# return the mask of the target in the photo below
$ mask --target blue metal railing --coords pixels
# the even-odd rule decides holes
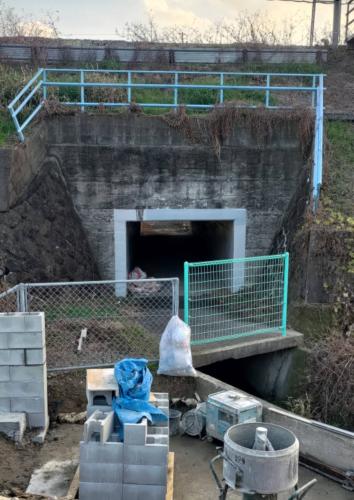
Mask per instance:
[[[253,95],[261,93],[264,97],[262,104],[267,108],[276,109],[283,108],[288,109],[294,107],[274,104],[272,100],[274,93],[285,92],[302,92],[311,96],[309,104],[315,111],[315,128],[312,181],[314,208],[316,208],[322,181],[323,149],[323,110],[324,74],[295,73],[216,72],[198,71],[112,70],[52,68],[41,68],[35,75],[10,103],[8,108],[14,122],[16,130],[21,141],[25,140],[24,131],[42,108],[47,98],[48,89],[57,89],[66,88],[76,89],[78,100],[68,100],[60,101],[62,105],[79,107],[83,113],[85,108],[96,107],[129,107],[133,103],[145,108],[170,108],[175,109],[181,106],[193,109],[209,109],[217,105],[222,106],[227,100],[226,91],[237,91],[247,93],[248,99]],[[137,102],[133,97],[133,90],[165,90],[171,92],[171,102]],[[118,101],[106,100],[100,101],[88,99],[87,93],[88,89],[120,89],[124,91]],[[187,90],[216,91],[217,98],[213,104],[200,102],[189,102],[182,92]],[[105,75],[112,78],[119,78],[119,81],[86,81],[91,74]],[[228,83],[231,79],[241,79],[247,77],[252,84]],[[199,78],[211,77],[216,82],[210,83],[196,83]],[[76,75],[79,81],[63,80],[63,74]],[[250,108],[258,106],[246,102],[236,105]],[[139,77],[150,78],[150,82],[136,82]],[[164,77],[168,78],[171,82],[156,81]],[[296,81],[296,85],[287,85],[287,81]],[[59,80],[53,80],[52,77],[59,74]],[[23,118],[27,106],[29,114]],[[282,79],[286,79],[284,84],[279,84]]]

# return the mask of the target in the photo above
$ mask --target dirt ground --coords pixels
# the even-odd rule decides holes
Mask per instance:
[[[0,494],[8,494],[12,487],[18,488],[22,491],[26,490],[28,484],[33,470],[43,465],[50,460],[70,460],[79,458],[79,444],[82,434],[83,426],[76,424],[61,424],[49,430],[45,443],[42,445],[33,444],[30,439],[31,435],[28,435],[21,446],[16,446],[13,442],[0,436]]]

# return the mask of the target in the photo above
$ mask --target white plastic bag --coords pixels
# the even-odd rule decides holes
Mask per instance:
[[[160,374],[175,376],[196,376],[196,372],[192,364],[192,357],[190,345],[190,327],[185,323],[175,314],[169,321],[162,335],[160,343],[160,352],[159,367],[157,373]]]

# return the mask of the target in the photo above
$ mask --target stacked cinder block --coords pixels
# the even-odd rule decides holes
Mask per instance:
[[[45,341],[45,332],[44,313],[17,313],[0,313],[0,412],[18,412],[26,414],[27,425],[31,428],[48,428],[47,383]],[[3,422],[6,417],[2,414]]]
[[[111,401],[112,392],[117,395],[118,388],[114,378],[113,368],[100,370],[88,370],[87,383],[88,411],[92,414],[85,423],[83,440],[80,444],[80,500],[89,500],[103,498],[110,500],[165,500],[166,491],[169,442],[168,419],[164,425],[154,426],[148,425],[146,418],[139,424],[124,424],[124,442],[119,439],[118,426],[118,421],[109,404],[103,405],[104,399]],[[168,415],[168,393],[152,393],[150,401],[164,411]]]

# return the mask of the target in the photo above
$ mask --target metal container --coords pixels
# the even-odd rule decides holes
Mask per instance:
[[[260,422],[262,419],[262,406],[260,402],[253,398],[235,390],[223,391],[209,395],[207,400],[206,431],[208,436],[223,441],[225,432],[233,425],[245,422]]]
[[[293,488],[298,481],[299,442],[295,435],[290,431],[278,425],[262,423],[262,427],[267,429],[268,438],[275,451],[263,451],[253,449],[255,438],[257,423],[244,423],[229,428],[224,437],[223,474],[225,481],[230,487],[245,493],[276,494]]]

